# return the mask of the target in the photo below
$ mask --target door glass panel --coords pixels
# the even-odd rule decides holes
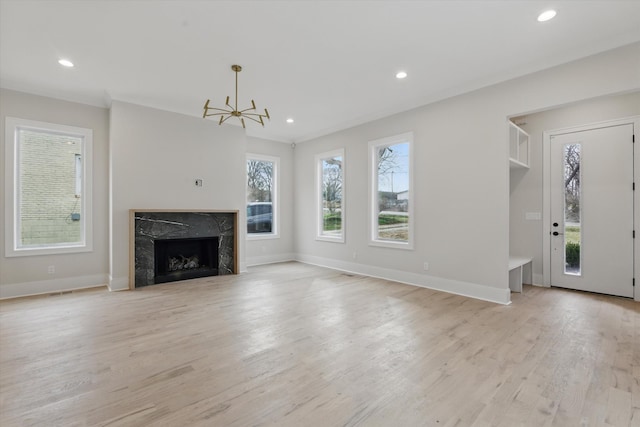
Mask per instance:
[[[581,144],[566,144],[563,151],[564,161],[564,231],[565,263],[564,270],[565,274],[577,275],[581,275],[581,239],[582,235],[581,218]]]

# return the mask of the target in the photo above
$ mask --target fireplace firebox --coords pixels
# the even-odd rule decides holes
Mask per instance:
[[[202,238],[160,239],[154,239],[154,284],[218,275],[218,237],[206,237]]]
[[[200,210],[202,211],[184,210],[169,211],[132,209],[130,213],[130,277],[129,281],[130,289],[167,282],[177,282],[182,280],[217,275],[237,274],[238,270],[237,250],[238,246],[238,211]]]

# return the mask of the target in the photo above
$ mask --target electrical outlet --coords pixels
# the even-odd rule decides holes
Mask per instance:
[[[48,274],[54,274],[55,272],[55,267],[54,265],[50,265],[47,270]]]
[[[352,256],[355,261],[357,258],[357,252],[353,252],[353,255]]]
[[[429,270],[429,264],[428,262],[424,262],[423,267],[423,268],[425,271]]]

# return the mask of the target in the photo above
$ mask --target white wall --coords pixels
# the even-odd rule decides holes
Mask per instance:
[[[109,113],[107,109],[1,89],[0,94],[0,175],[3,179],[0,189],[0,219],[5,223],[4,171],[5,165],[5,120],[7,116],[86,128],[93,130],[93,195],[92,203],[93,217],[93,251],[85,253],[15,257],[7,258],[4,253],[5,244],[2,244],[2,257],[0,257],[0,298],[51,292],[102,285],[107,283],[108,263],[108,146]],[[4,225],[0,229],[0,241],[4,242]],[[55,268],[55,274],[48,274],[48,268],[52,264]]]
[[[543,200],[543,131],[564,128],[631,116],[640,114],[640,92],[636,92],[593,99],[566,106],[515,118],[518,123],[527,123],[520,126],[530,135],[530,148],[531,158],[529,170],[512,170],[511,175],[510,202],[510,252],[515,255],[533,257],[534,284],[543,284],[543,263],[548,260],[543,260],[543,220],[525,220],[525,212],[542,212]]]
[[[110,285],[111,290],[129,289],[129,209],[205,209],[240,210],[240,224],[245,224],[245,208],[246,142],[243,128],[234,126],[219,126],[216,122],[121,102],[114,101],[111,108],[110,123],[111,232]],[[240,225],[239,248],[239,265],[243,268],[245,254],[244,243],[244,228]],[[194,184],[195,179],[203,179],[203,186],[197,188]]]
[[[631,45],[516,79],[300,144],[294,151],[295,175],[295,246],[300,260],[393,279],[505,303],[509,301],[507,261],[509,253],[509,182],[507,117],[600,96],[640,89],[640,43]],[[409,131],[414,131],[415,155],[415,250],[408,251],[367,246],[367,141]],[[314,154],[342,147],[346,149],[346,243],[340,244],[315,241]],[[426,260],[431,268],[426,273],[422,268]]]
[[[299,144],[295,151],[295,190],[296,244],[300,260],[383,277],[501,302],[508,302],[507,270],[508,211],[505,146],[502,142],[504,118],[493,117],[481,108],[483,96],[478,93],[466,96],[465,102],[453,99],[367,124],[312,141]],[[368,246],[368,168],[368,141],[410,131],[414,132],[414,199],[408,203],[414,203],[414,251]],[[319,153],[345,147],[346,220],[345,224],[346,238],[344,244],[315,240],[316,207],[314,185],[314,156]],[[422,270],[424,262],[430,263],[429,271]]]
[[[291,260],[295,259],[293,244],[294,223],[293,210],[293,149],[290,143],[284,143],[247,136],[247,153],[278,157],[280,162],[279,187],[279,205],[280,225],[278,238],[263,238],[246,240],[246,262],[248,266]]]

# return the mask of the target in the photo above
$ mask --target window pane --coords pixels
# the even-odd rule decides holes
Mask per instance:
[[[29,129],[18,129],[19,184],[18,189],[18,215],[20,235],[17,241],[17,248],[52,246],[83,243],[83,203],[81,202],[82,174],[81,162],[83,146],[83,138],[75,135],[69,135]]]
[[[342,213],[343,161],[342,156],[336,156],[327,158],[321,160],[322,192],[322,220],[321,234],[325,236],[342,237]]]
[[[409,142],[377,147],[377,239],[382,240],[407,242],[409,238],[409,163]]]
[[[270,161],[260,160],[247,160],[247,233],[273,233],[273,228],[272,224],[273,218],[273,201],[274,163]]]
[[[581,226],[581,213],[580,209],[581,203],[581,144],[567,144],[564,148],[564,177],[565,189],[564,230],[565,252],[565,274],[581,275],[581,258],[580,254],[582,229]]]

